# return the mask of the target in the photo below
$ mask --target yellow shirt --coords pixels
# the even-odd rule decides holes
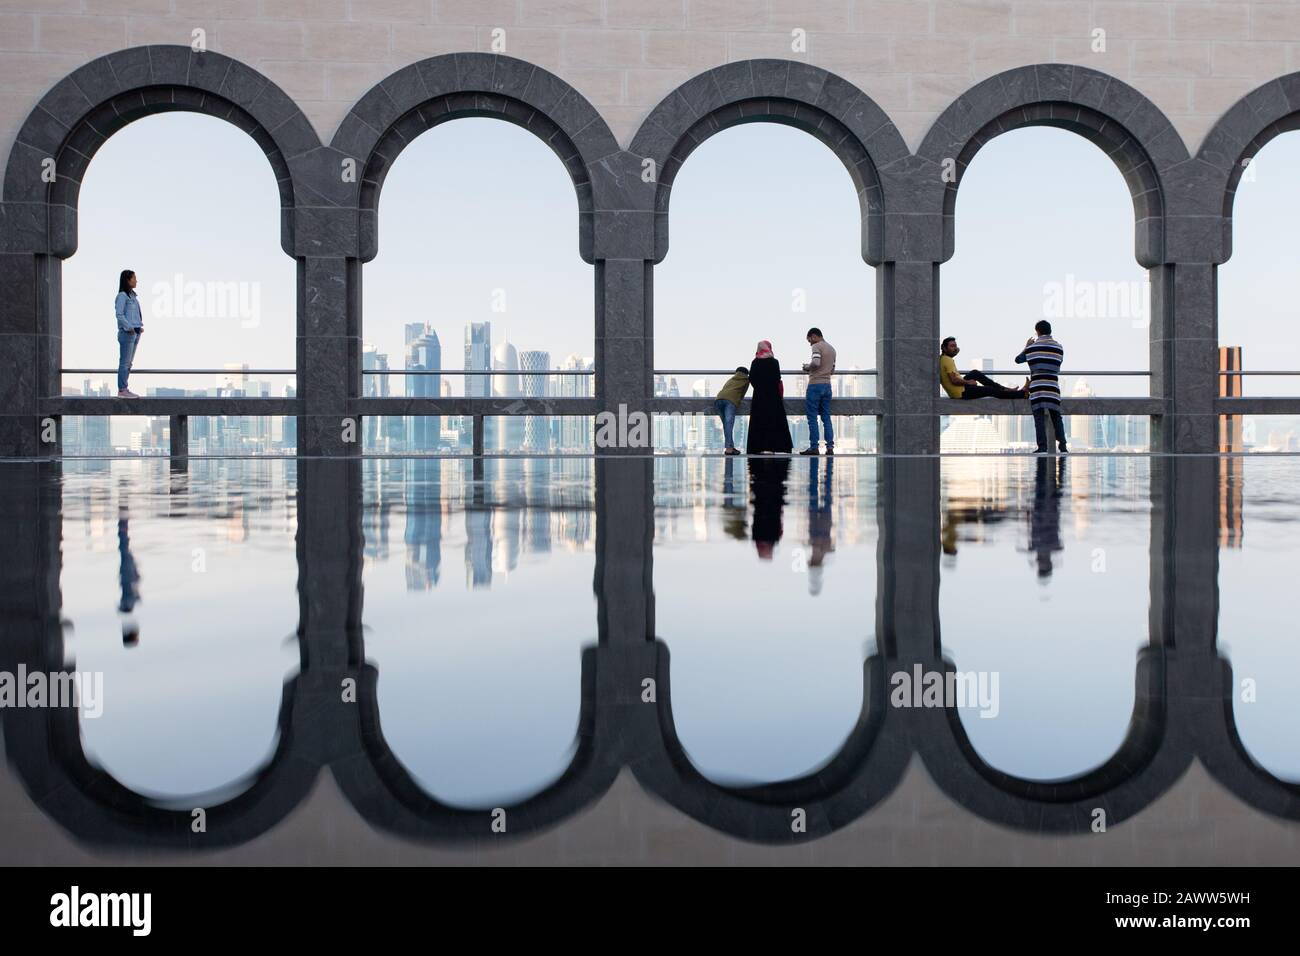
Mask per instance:
[[[939,371],[941,386],[950,398],[961,399],[964,393],[964,385],[953,384],[950,378],[950,374],[957,374],[954,358],[946,355],[941,355],[939,361]]]

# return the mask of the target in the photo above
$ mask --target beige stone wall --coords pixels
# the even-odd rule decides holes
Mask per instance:
[[[1079,63],[1108,72],[1139,88],[1170,116],[1193,152],[1218,116],[1236,99],[1266,80],[1300,68],[1300,2],[1121,0],[0,0],[0,144],[6,156],[18,127],[40,96],[62,77],[97,54],[150,43],[190,43],[193,29],[204,29],[209,48],[239,59],[267,74],[296,99],[327,142],[350,105],[383,76],[419,58],[446,52],[492,49],[494,30],[504,30],[505,52],[539,64],[565,78],[595,103],[625,146],[649,109],[674,86],[705,69],[732,60],[767,56],[803,59],[851,79],[888,111],[913,148],[942,109],[972,83],[1012,66],[1053,61]],[[1106,52],[1093,52],[1092,30],[1105,30]],[[806,54],[791,51],[796,29],[806,34]]]

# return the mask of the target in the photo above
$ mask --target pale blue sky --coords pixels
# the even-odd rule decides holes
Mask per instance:
[[[293,367],[295,264],[279,247],[278,193],[270,167],[252,140],[228,124],[203,116],[173,113],[143,119],[114,135],[93,160],[81,192],[80,247],[64,268],[64,365],[108,367],[116,363],[111,304],[119,269],[139,272],[147,327],[137,366],[213,366],[243,360],[256,367]],[[723,131],[694,152],[673,184],[671,250],[655,276],[656,367],[729,367],[749,361],[757,338],[770,338],[787,368],[804,360],[803,330],[818,324],[840,351],[840,366],[875,367],[874,270],[861,260],[858,208],[850,177],[827,147],[800,131],[772,124],[751,124]],[[594,277],[577,250],[577,203],[559,159],[531,134],[504,122],[480,118],[453,121],[422,136],[399,157],[381,195],[380,256],[363,270],[364,336],[401,365],[403,323],[428,319],[442,338],[445,368],[462,367],[465,322],[492,321],[494,345],[506,337],[520,349],[548,349],[555,364],[572,352],[591,356]],[[942,333],[959,336],[963,365],[988,358],[1006,367],[1044,310],[1048,283],[1146,283],[1133,255],[1132,205],[1119,171],[1094,145],[1064,130],[1017,130],[987,144],[966,173],[958,199],[956,253],[941,273]],[[1261,152],[1254,181],[1243,182],[1236,210],[1236,256],[1219,272],[1224,341],[1245,346],[1247,367],[1300,367],[1300,350],[1285,336],[1294,310],[1286,225],[1300,215],[1300,184],[1282,172],[1300,160],[1300,136],[1284,135]],[[1066,317],[1054,321],[1072,367],[1147,369],[1150,351],[1140,317]],[[187,281],[248,283],[260,308],[257,317],[165,315],[161,291],[180,275]],[[1122,394],[1146,388],[1143,380],[1093,380],[1099,393]],[[1292,389],[1295,380],[1256,380],[1251,393]],[[800,289],[807,311],[795,310]]]

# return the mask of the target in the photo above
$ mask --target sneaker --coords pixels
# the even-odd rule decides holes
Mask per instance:
[[[811,447],[798,453],[803,456],[815,456],[819,455],[819,451],[816,447]]]
[[[725,454],[729,456],[736,455],[740,455],[741,453],[738,449],[734,448],[729,448],[725,450]]]
[[[126,389],[122,389],[117,393],[117,397],[122,398],[139,398],[140,396]]]

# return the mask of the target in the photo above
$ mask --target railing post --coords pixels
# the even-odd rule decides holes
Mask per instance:
[[[171,415],[169,421],[169,433],[170,457],[174,460],[188,458],[189,431],[187,415]]]

